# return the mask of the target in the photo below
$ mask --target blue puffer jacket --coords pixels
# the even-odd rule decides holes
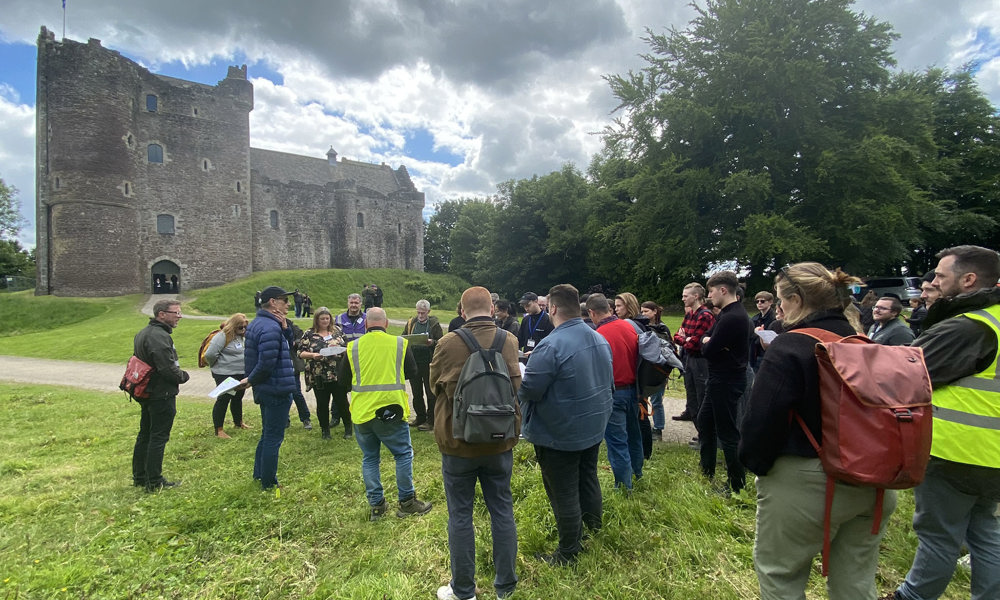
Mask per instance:
[[[526,439],[533,444],[564,451],[578,451],[594,446],[603,439],[612,408],[612,394],[614,387],[611,350],[608,341],[578,318],[574,318],[558,326],[536,346],[528,361],[518,394],[522,412],[522,431]]]
[[[292,328],[282,329],[276,317],[264,310],[258,310],[256,317],[250,322],[245,335],[244,365],[247,378],[254,391],[255,397],[260,395],[285,396],[296,390],[296,383],[290,349],[293,344]]]

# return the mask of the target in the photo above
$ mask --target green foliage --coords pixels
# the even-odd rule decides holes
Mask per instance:
[[[5,240],[13,238],[17,236],[24,221],[19,210],[19,203],[17,197],[18,191],[16,187],[6,184],[2,178],[0,178],[0,240]],[[2,267],[0,273],[3,273]]]
[[[35,274],[35,265],[33,253],[22,248],[18,240],[12,240],[0,239],[0,277],[5,276],[17,276],[30,278],[34,278]]]
[[[271,285],[278,285],[289,291],[296,289],[309,294],[313,301],[313,309],[327,305],[334,313],[346,310],[347,296],[352,293],[360,293],[365,283],[374,283],[382,289],[386,306],[411,307],[424,295],[419,290],[429,290],[438,300],[432,304],[450,307],[455,305],[468,285],[457,277],[449,275],[421,273],[407,270],[385,269],[334,269],[322,270],[275,271],[255,274],[247,278],[211,289],[188,291],[197,298],[190,303],[191,308],[203,314],[227,315],[237,312],[252,313],[254,293]]]
[[[447,518],[438,451],[430,434],[413,432],[414,480],[419,496],[435,505],[428,515],[369,523],[360,472],[361,454],[352,440],[321,441],[318,431],[305,432],[294,418],[281,449],[281,494],[263,493],[251,478],[251,464],[260,429],[251,402],[244,402],[252,430],[230,430],[231,440],[212,436],[210,401],[181,397],[164,464],[164,473],[183,485],[152,495],[132,487],[129,460],[138,421],[138,406],[125,402],[121,395],[45,386],[0,383],[0,591],[8,598],[259,598],[346,599],[429,598],[448,580]],[[512,487],[519,542],[517,598],[579,599],[651,598],[740,600],[758,595],[752,559],[755,511],[753,492],[727,500],[713,494],[697,470],[697,456],[685,447],[658,443],[632,497],[613,492],[613,477],[602,454],[598,475],[604,492],[604,528],[584,544],[585,551],[575,568],[552,568],[532,557],[556,546],[555,524],[529,443],[515,446]],[[879,589],[886,592],[903,578],[917,544],[909,525],[913,509],[912,494],[904,491],[888,528],[880,562]],[[484,597],[492,597],[492,560],[487,510],[476,500],[477,581]],[[969,578],[959,572],[943,598],[969,598]],[[392,458],[382,455],[383,483],[390,501],[396,496]],[[817,560],[808,584],[808,597],[825,596]]]

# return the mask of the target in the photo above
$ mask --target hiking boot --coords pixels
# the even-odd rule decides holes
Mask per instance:
[[[330,428],[329,427],[326,427],[322,428],[322,439],[326,440],[330,440],[331,438]]]
[[[685,410],[680,414],[670,417],[676,421],[693,421],[694,417],[689,411]]]
[[[303,422],[303,428],[306,430],[311,430],[314,428],[313,427],[310,420],[308,419]]]
[[[431,510],[432,506],[431,502],[426,502],[419,500],[414,494],[414,496],[404,501],[400,502],[396,517],[403,518],[410,515],[420,515],[425,514]]]
[[[352,439],[354,437],[352,432],[350,431],[345,431],[343,435],[343,439],[348,440]]]
[[[421,424],[416,428],[420,431],[427,432],[433,431],[434,427],[433,423],[428,421]]]
[[[160,491],[160,490],[174,487],[179,486],[181,482],[179,481],[172,482],[162,478],[159,482],[151,484],[147,484],[145,487],[146,492],[150,492],[151,493]]]
[[[663,430],[661,429],[654,429],[656,428],[652,429],[652,436],[653,440],[660,441],[664,440],[663,439]]]
[[[458,598],[454,593],[452,587],[448,584],[438,588],[436,596],[439,600],[477,600],[477,596],[475,594],[469,598],[463,599]]]
[[[387,505],[384,499],[378,504],[370,506],[370,515],[369,520],[373,522],[381,519],[385,514],[387,509]]]
[[[550,554],[540,553],[535,553],[535,558],[551,566],[564,566],[576,564],[576,557],[567,557],[558,551],[556,551]]]
[[[413,420],[409,422],[408,423],[409,427],[419,427],[425,423],[426,419],[418,417]]]

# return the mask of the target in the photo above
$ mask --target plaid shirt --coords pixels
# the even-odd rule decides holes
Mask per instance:
[[[702,339],[714,324],[715,318],[711,311],[703,306],[701,306],[693,311],[686,313],[682,323],[682,328],[685,335],[675,334],[674,339],[678,346],[683,347],[684,351],[690,355],[701,356]],[[685,341],[686,336],[691,339]]]

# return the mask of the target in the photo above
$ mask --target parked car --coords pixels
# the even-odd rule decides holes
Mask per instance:
[[[913,298],[919,298],[921,294],[921,278],[917,277],[891,276],[879,277],[867,278],[865,281],[866,287],[862,290],[862,294],[867,293],[868,290],[874,290],[879,298],[888,295],[898,297],[905,305],[907,301]]]

